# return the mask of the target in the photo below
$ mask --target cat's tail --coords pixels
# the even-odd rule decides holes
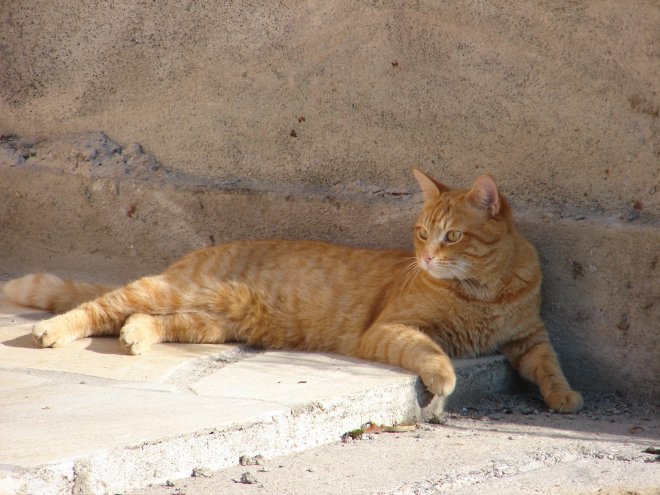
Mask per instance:
[[[57,313],[65,312],[83,303],[94,299],[113,289],[113,287],[66,280],[52,274],[44,273],[29,274],[29,275],[7,282],[4,287],[4,292],[11,301],[22,305],[41,309]]]

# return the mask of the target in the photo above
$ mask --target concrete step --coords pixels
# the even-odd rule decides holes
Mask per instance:
[[[156,273],[192,249],[239,239],[314,239],[368,247],[410,248],[410,231],[420,207],[420,195],[404,191],[397,193],[283,187],[272,184],[234,183],[189,176],[180,176],[161,167],[157,175],[141,169],[126,172],[125,166],[95,165],[91,162],[75,163],[53,151],[60,159],[48,158],[49,153],[38,153],[45,158],[14,166],[4,165],[0,154],[0,195],[6,204],[0,211],[3,238],[0,244],[0,272],[19,276],[31,271],[47,270],[62,275],[81,272],[89,281],[124,282],[138,275]],[[621,218],[569,207],[513,205],[519,228],[538,249],[544,275],[542,314],[568,380],[577,391],[616,392],[637,400],[660,395],[660,361],[656,357],[660,291],[658,282],[660,229],[652,216]]]
[[[458,386],[447,402],[430,396],[416,376],[395,368],[334,355],[250,349],[236,345],[160,344],[145,356],[128,356],[115,339],[84,339],[58,349],[38,349],[31,342],[30,325],[49,314],[19,307],[0,297],[0,494],[95,494],[116,493],[190,475],[194,468],[220,469],[237,464],[241,455],[279,456],[335,441],[344,433],[370,421],[389,425],[426,418],[441,412],[446,405],[456,407],[483,395],[513,390],[516,381],[508,365],[500,356],[469,360],[457,360]]]

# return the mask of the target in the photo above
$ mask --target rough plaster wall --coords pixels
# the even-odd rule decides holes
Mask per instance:
[[[0,130],[32,135],[64,130],[102,130],[120,142],[139,141],[165,165],[201,176],[250,178],[258,181],[327,186],[360,180],[386,187],[412,186],[409,169],[414,163],[453,183],[465,183],[482,171],[493,173],[510,196],[528,202],[552,202],[621,212],[636,202],[648,211],[660,211],[657,191],[659,153],[658,128],[660,65],[660,9],[654,0],[530,1],[521,0],[411,1],[267,1],[229,2],[65,1],[4,1],[0,6]]]

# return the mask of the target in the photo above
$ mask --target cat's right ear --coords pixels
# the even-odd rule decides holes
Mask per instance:
[[[416,168],[412,168],[412,171],[423,193],[424,202],[428,203],[434,200],[443,192],[450,190],[450,188],[438,181],[425,174]]]

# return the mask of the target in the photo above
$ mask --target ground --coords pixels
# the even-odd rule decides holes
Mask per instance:
[[[660,493],[660,477],[658,448],[660,443],[660,417],[657,406],[646,403],[630,403],[618,397],[587,394],[585,409],[578,414],[560,415],[549,413],[538,397],[530,393],[526,395],[498,395],[465,408],[445,413],[436,423],[419,423],[413,431],[394,433],[369,433],[357,440],[341,441],[300,453],[266,460],[262,465],[239,465],[219,472],[200,471],[193,477],[141,490],[130,495],[199,495],[209,493],[238,494],[361,494],[396,494],[425,495],[446,493],[471,495],[504,493],[512,495],[544,494],[573,495],[656,495]]]

